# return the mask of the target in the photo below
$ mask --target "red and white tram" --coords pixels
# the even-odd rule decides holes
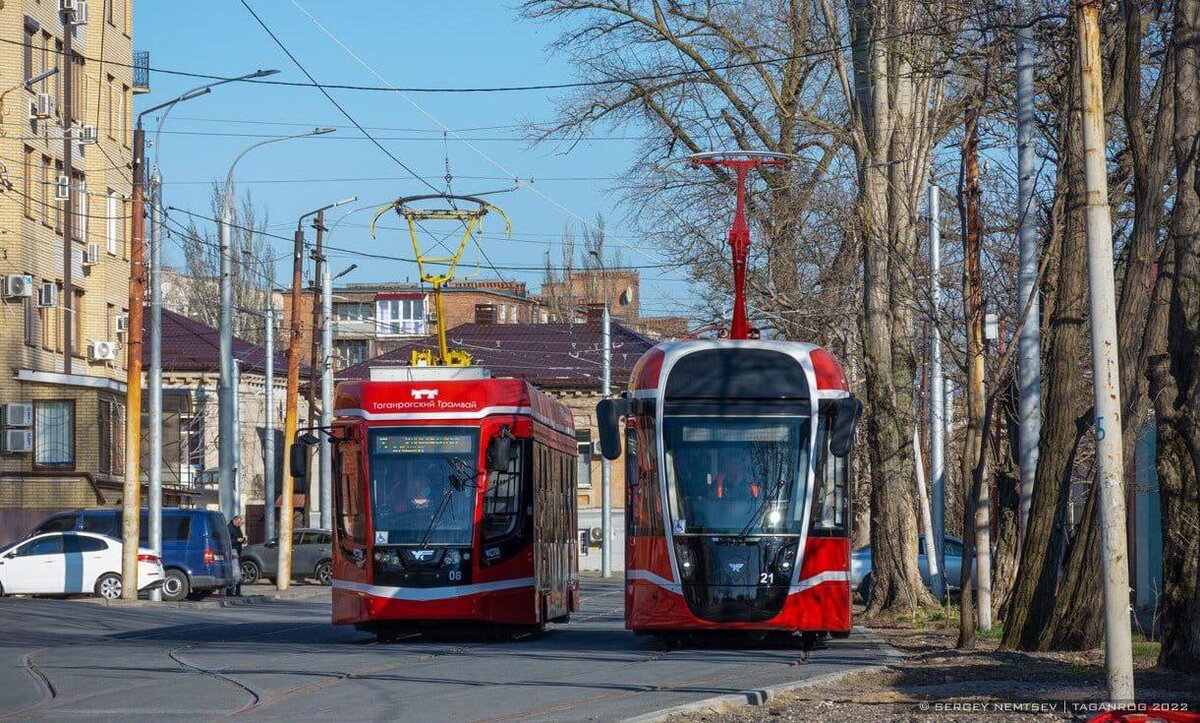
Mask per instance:
[[[335,486],[332,615],[334,624],[351,624],[385,638],[438,623],[476,623],[537,627],[549,621],[565,621],[579,606],[575,495],[576,445],[571,414],[564,405],[519,379],[464,378],[481,372],[476,368],[425,368],[400,368],[373,370],[372,380],[340,383],[337,391],[333,437]]]
[[[626,490],[626,626],[636,632],[664,634],[690,630],[727,629],[846,634],[851,628],[849,545],[851,526],[848,453],[861,405],[849,392],[840,366],[825,350],[808,344],[751,340],[706,340],[660,344],[647,352],[634,369],[630,391],[618,399],[602,401],[599,411],[602,450],[610,460],[620,456],[619,418],[625,418]]]
[[[847,634],[851,629],[850,552],[851,521],[848,455],[862,404],[850,394],[842,369],[825,349],[805,343],[763,340],[748,324],[744,289],[750,235],[745,210],[747,173],[765,166],[783,166],[795,157],[767,152],[739,151],[700,153],[687,157],[693,167],[720,166],[736,181],[736,209],[729,235],[734,286],[733,314],[727,338],[661,344],[647,351],[634,368],[629,391],[619,398],[601,401],[597,410],[602,452],[610,460],[621,454],[621,419],[625,419],[626,485],[626,626],[636,632],[669,635],[682,631],[733,629],[806,633],[806,644],[819,633]]]

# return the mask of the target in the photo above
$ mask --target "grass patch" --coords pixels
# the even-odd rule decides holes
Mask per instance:
[[[995,624],[993,627],[986,631],[981,631],[978,633],[978,637],[983,639],[998,640],[1003,637],[1003,624]]]
[[[1157,659],[1160,651],[1161,643],[1152,641],[1135,641],[1132,645],[1132,654],[1136,657],[1153,657]]]

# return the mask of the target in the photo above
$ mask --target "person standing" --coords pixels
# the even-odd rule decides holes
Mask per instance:
[[[241,596],[241,577],[240,558],[243,547],[247,540],[243,531],[243,519],[241,515],[235,515],[228,525],[228,532],[230,537],[233,554],[232,566],[234,583],[227,589],[227,595],[236,596]]]

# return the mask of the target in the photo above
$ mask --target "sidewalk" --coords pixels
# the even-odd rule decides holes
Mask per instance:
[[[975,651],[954,650],[958,629],[936,628],[876,628],[872,631],[900,652],[903,661],[881,672],[855,673],[831,683],[810,686],[769,699],[764,705],[742,707],[719,714],[694,713],[675,717],[672,721],[692,723],[811,720],[851,723],[871,721],[1050,721],[1083,721],[1095,714],[1071,710],[1071,704],[1103,700],[1105,682],[1103,649],[1077,653],[1033,653],[997,651],[998,635],[978,640]],[[1189,702],[1193,713],[1200,699],[1200,672],[1191,675],[1156,670],[1157,642],[1134,642],[1137,699],[1146,703]],[[1003,711],[999,704],[1043,704],[1040,709]]]
[[[243,585],[241,597],[232,597],[216,594],[201,600],[185,600],[174,602],[153,602],[143,597],[136,600],[108,600],[93,596],[78,599],[82,601],[100,605],[118,607],[136,607],[143,606],[170,607],[182,609],[210,609],[254,605],[277,601],[297,601],[323,598],[328,600],[330,588],[325,586],[304,584],[293,585],[287,591],[279,591],[272,585]]]

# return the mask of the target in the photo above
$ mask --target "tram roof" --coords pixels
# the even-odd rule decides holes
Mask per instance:
[[[630,375],[630,388],[635,392],[656,393],[663,381],[662,372],[664,367],[670,368],[680,359],[693,353],[710,350],[759,350],[780,352],[812,366],[817,392],[848,392],[849,388],[843,371],[837,360],[822,347],[810,343],[790,341],[759,340],[700,339],[667,342],[661,343],[648,350],[638,361]]]

